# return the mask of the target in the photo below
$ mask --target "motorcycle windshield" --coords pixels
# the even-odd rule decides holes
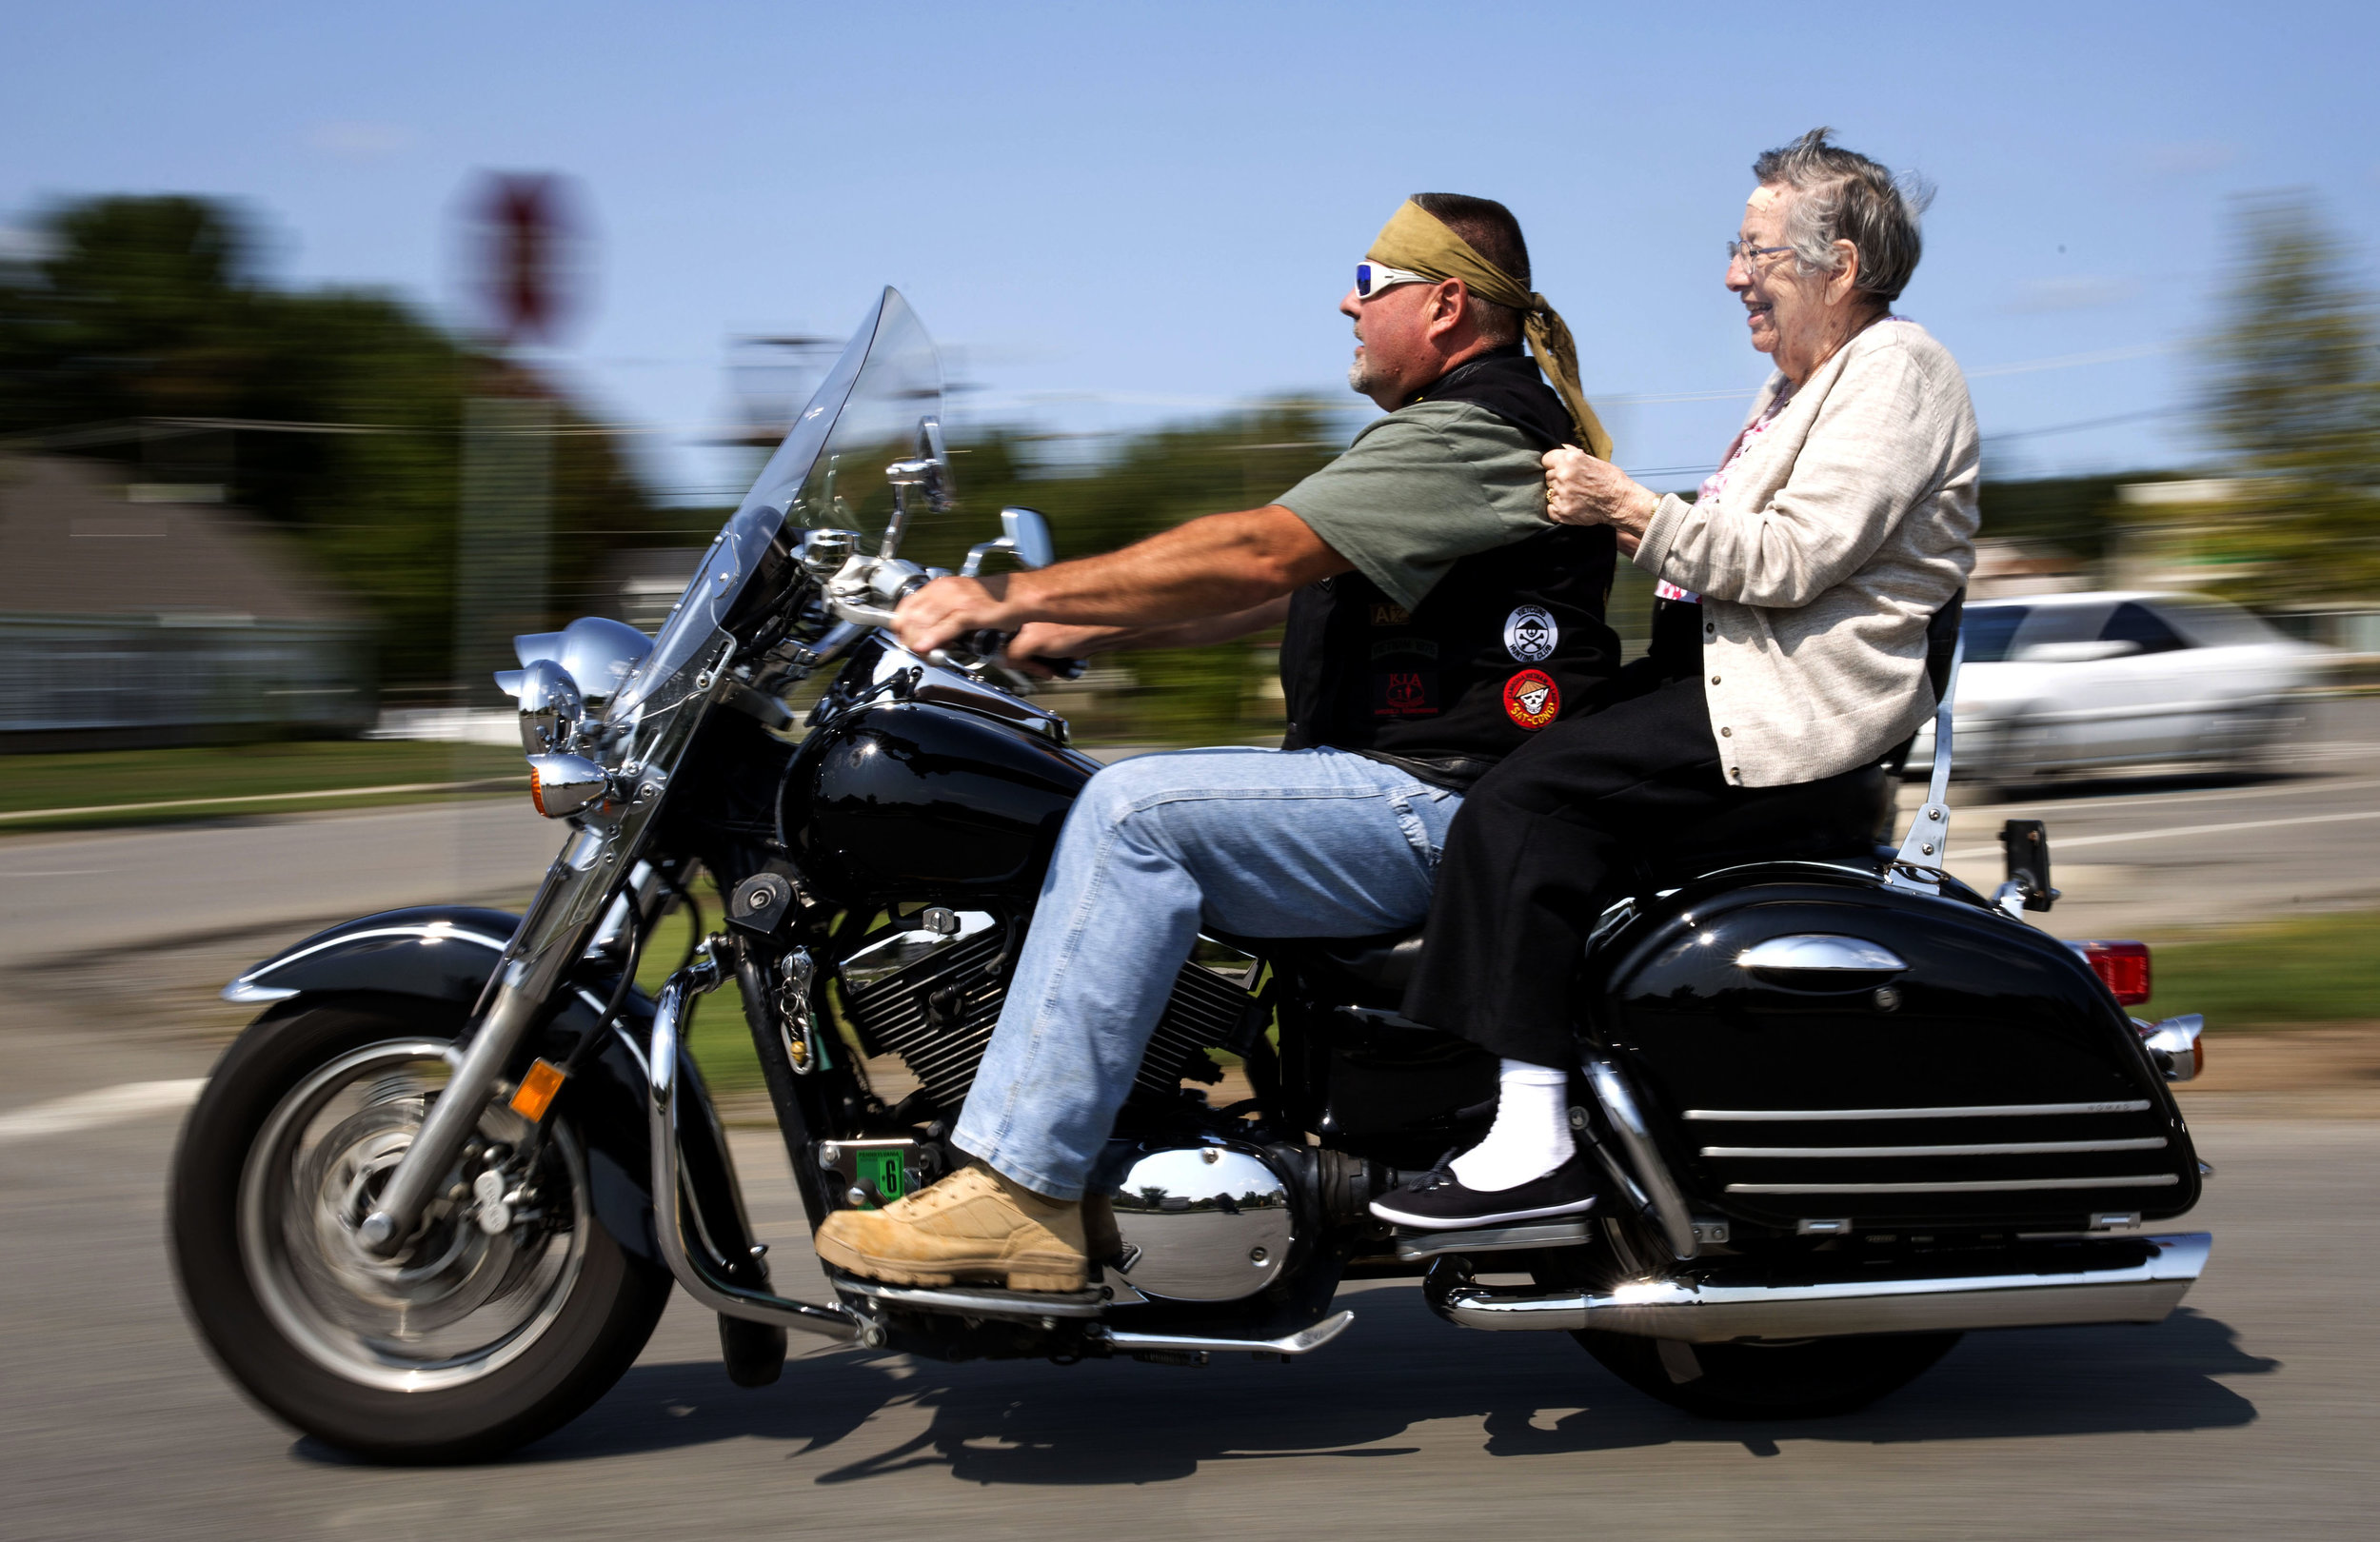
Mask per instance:
[[[882,533],[892,511],[891,490],[883,474],[887,464],[916,455],[921,420],[942,416],[942,369],[934,344],[900,293],[885,288],[697,568],[646,659],[616,700],[611,716],[623,720],[697,655],[719,628],[770,545],[789,520],[798,526],[855,529],[873,540]]]

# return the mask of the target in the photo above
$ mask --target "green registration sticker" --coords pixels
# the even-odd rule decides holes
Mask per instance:
[[[863,1150],[854,1153],[855,1180],[872,1187],[886,1202],[901,1197],[904,1192],[902,1150],[897,1149]]]

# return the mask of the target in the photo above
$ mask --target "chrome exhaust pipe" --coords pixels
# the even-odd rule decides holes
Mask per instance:
[[[2211,1248],[2210,1233],[2141,1236],[2152,1251],[2138,1265],[2054,1274],[2025,1273],[1945,1278],[1866,1279],[1796,1285],[1732,1285],[1720,1280],[1650,1280],[1594,1291],[1530,1292],[1476,1286],[1458,1259],[1444,1259],[1425,1283],[1425,1296],[1438,1315],[1461,1326],[1488,1330],[1597,1330],[1693,1343],[1716,1343],[1747,1338],[1799,1338],[2162,1320],[2175,1308],[2205,1268]]]

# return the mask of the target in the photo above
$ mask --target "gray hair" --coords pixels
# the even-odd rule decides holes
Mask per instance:
[[[1842,264],[1833,243],[1849,239],[1857,254],[1856,290],[1887,307],[1903,292],[1923,251],[1918,219],[1934,199],[1933,186],[1913,172],[1896,176],[1877,162],[1828,142],[1831,128],[1820,126],[1789,145],[1764,151],[1753,165],[1760,185],[1787,188],[1796,193],[1785,218],[1786,236],[1802,273],[1835,272]]]

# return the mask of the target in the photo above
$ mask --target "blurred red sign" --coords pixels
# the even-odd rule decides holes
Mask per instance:
[[[574,308],[580,227],[574,216],[575,200],[570,180],[555,174],[493,172],[483,175],[480,187],[466,204],[476,227],[476,286],[494,327],[507,343],[548,342],[554,338]]]

